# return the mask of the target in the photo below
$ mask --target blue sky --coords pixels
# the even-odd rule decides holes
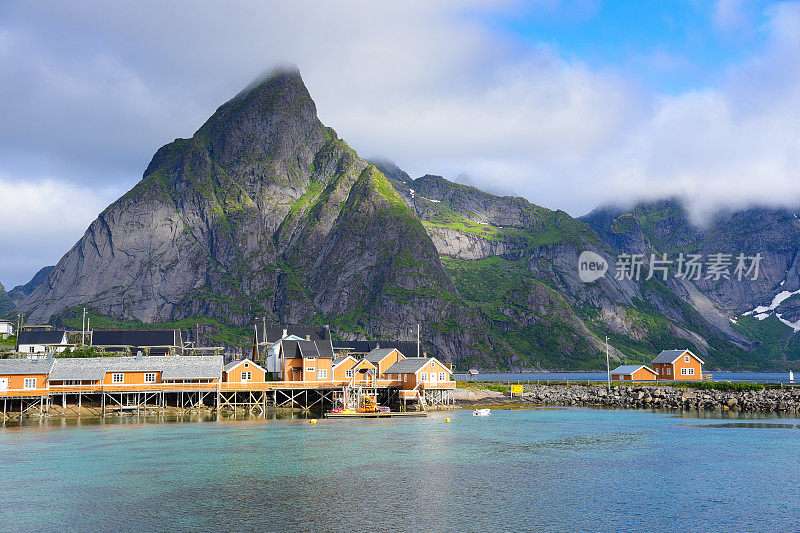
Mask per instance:
[[[484,13],[475,14],[499,31],[525,39],[533,46],[550,45],[567,57],[579,60],[598,68],[620,69],[650,88],[669,94],[697,88],[714,81],[714,77],[730,66],[738,63],[762,46],[766,37],[764,29],[765,13],[774,1],[722,2],[679,0],[666,1],[652,0],[603,2],[596,0],[563,2],[537,2],[516,5],[514,10],[498,12],[488,16]],[[727,17],[720,13],[720,4],[729,4]]]
[[[468,176],[472,183],[495,193],[522,195],[532,202],[579,216],[599,205],[670,196],[683,197],[698,223],[719,207],[737,208],[752,204],[800,206],[800,1],[691,0],[610,2],[595,0],[440,0],[310,2],[181,0],[114,3],[97,0],[68,2],[0,2],[0,189],[8,199],[0,213],[1,282],[8,287],[27,281],[42,266],[55,263],[80,237],[100,211],[136,183],[156,149],[178,137],[188,137],[224,102],[264,71],[284,62],[297,64],[317,106],[320,117],[362,155],[392,158],[413,176],[432,173],[449,177]]]

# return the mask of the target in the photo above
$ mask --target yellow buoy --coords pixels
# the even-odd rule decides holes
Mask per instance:
[[[446,424],[447,423],[450,423],[451,421],[449,417],[445,419]]]
[[[311,424],[317,424],[317,420],[316,419],[312,419],[308,422]]]

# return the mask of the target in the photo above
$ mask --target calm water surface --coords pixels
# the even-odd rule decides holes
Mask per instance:
[[[701,418],[635,410],[545,409],[494,412],[488,417],[472,417],[469,411],[435,414],[426,419],[320,420],[316,426],[301,420],[254,420],[221,422],[143,423],[131,417],[102,424],[0,427],[0,449],[3,455],[0,530],[412,530],[598,530],[787,531],[800,529],[800,422],[797,418],[713,417]]]

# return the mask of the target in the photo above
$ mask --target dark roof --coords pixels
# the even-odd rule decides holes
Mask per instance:
[[[672,350],[664,350],[651,362],[656,363],[662,363],[671,364],[685,353],[688,353],[695,358],[702,364],[706,364],[702,360],[690,351],[683,349],[676,349]]]
[[[334,349],[340,351],[347,351],[353,353],[367,354],[378,347],[382,348],[397,349],[406,356],[411,355],[416,356],[417,352],[417,345],[416,341],[337,341],[333,343]]]
[[[52,345],[61,344],[64,338],[65,331],[61,330],[28,330],[20,332],[18,339],[18,345]]]
[[[327,358],[333,359],[334,355],[330,340],[319,340],[315,341],[297,340],[283,340],[281,343],[284,357],[289,358],[314,357]]]
[[[178,330],[169,329],[171,330],[94,330],[92,334],[92,346],[117,346],[148,347],[179,346],[178,342],[180,337]]]
[[[0,375],[40,374],[48,374],[53,364],[53,358],[45,359],[0,359]]]
[[[295,335],[303,339],[310,337],[310,340],[330,340],[330,332],[328,327],[323,325],[266,325],[266,339],[261,338],[264,333],[264,327],[258,327],[257,331],[259,338],[259,342],[266,342],[273,343],[282,339],[285,329],[288,335]]]
[[[316,346],[315,341],[304,340],[302,341],[295,341],[298,343],[301,353],[304,358],[315,358],[319,356],[319,353]]]

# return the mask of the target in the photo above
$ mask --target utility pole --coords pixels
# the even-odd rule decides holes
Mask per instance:
[[[609,346],[608,342],[609,340],[608,336],[605,337],[606,349],[607,371],[607,385],[609,392],[611,388],[610,377],[610,369],[609,350]]]
[[[86,308],[83,308],[82,326],[82,330],[81,345],[84,346],[85,344],[86,318]]]
[[[258,344],[259,346],[258,337],[258,333],[257,324],[258,323],[254,324],[255,340],[255,352],[254,356],[257,361],[259,358],[259,351]],[[256,317],[256,321],[257,319],[259,317]]]
[[[262,328],[263,326],[262,333],[262,341],[263,343],[267,343],[266,326],[266,317],[262,317]]]
[[[417,329],[417,358],[421,357],[420,356],[420,325],[418,322]]]
[[[16,333],[17,342],[16,344],[15,351],[19,352],[19,341],[21,332],[22,322],[22,314],[18,312],[18,325]]]

